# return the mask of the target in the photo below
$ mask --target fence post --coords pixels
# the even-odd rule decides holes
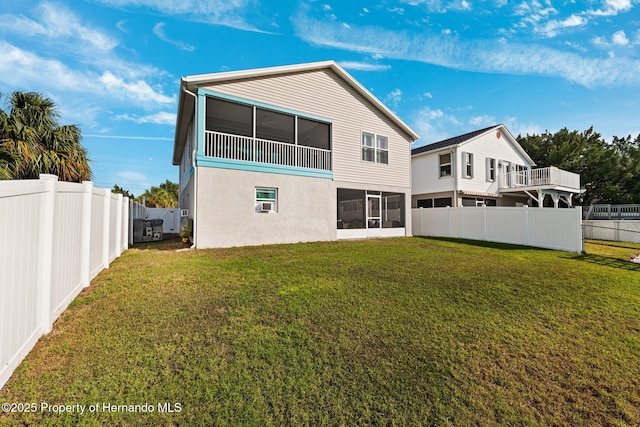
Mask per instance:
[[[129,246],[129,218],[130,210],[129,206],[130,206],[128,197],[123,197],[123,202],[121,207],[121,211],[123,216],[121,224],[122,224],[123,236],[121,243],[121,252],[127,250]]]
[[[43,334],[49,333],[52,329],[53,322],[51,310],[52,264],[53,240],[56,188],[58,177],[54,175],[46,174],[41,174],[39,177],[43,184],[44,190],[42,197],[42,207],[40,215],[40,228],[39,263],[40,267],[37,274],[38,280],[39,297],[38,301],[39,321],[41,330]]]
[[[116,221],[115,240],[115,244],[116,258],[122,254],[121,242],[122,234],[122,216],[123,194],[117,194],[116,197],[117,202]]]
[[[576,217],[577,229],[577,240],[578,248],[577,253],[582,253],[584,249],[584,232],[582,224],[582,215],[583,215],[581,206],[577,206],[573,209],[577,209],[576,210],[577,219]]]
[[[104,220],[102,230],[103,234],[102,261],[103,269],[109,268],[109,239],[110,217],[110,198],[111,192],[107,189],[103,189],[103,206]]]
[[[524,211],[524,216],[523,214],[524,220],[524,240],[523,245],[527,246],[529,243],[530,226],[528,205],[524,205],[523,207]]]
[[[487,239],[487,207],[484,203],[482,208],[483,210],[483,223],[482,240],[486,241]]]
[[[81,226],[81,233],[82,239],[81,243],[82,247],[81,252],[82,259],[81,264],[81,274],[84,288],[90,286],[90,272],[91,250],[91,230],[92,208],[93,181],[83,181],[82,221]]]

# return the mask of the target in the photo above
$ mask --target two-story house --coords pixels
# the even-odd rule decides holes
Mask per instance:
[[[412,207],[417,208],[472,206],[535,206],[572,207],[572,195],[581,193],[579,175],[552,167],[536,169],[533,161],[503,124],[489,127],[413,149],[412,154]]]
[[[179,165],[180,207],[193,221],[192,241],[196,247],[221,247],[330,240],[376,236],[402,236],[411,234],[411,144],[419,136],[390,110],[334,61],[189,76],[181,80],[173,159],[174,165]]]

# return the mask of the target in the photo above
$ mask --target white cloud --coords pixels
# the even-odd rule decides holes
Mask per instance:
[[[171,125],[175,125],[176,121],[176,114],[167,112],[158,112],[158,113],[147,115],[142,116],[132,115],[128,115],[128,114],[116,116],[116,119],[123,120],[132,121],[141,124],[151,123],[152,124]]]
[[[124,99],[130,99],[137,104],[167,104],[175,102],[175,96],[168,97],[158,92],[152,88],[143,80],[131,81],[127,81],[115,75],[109,71],[105,71],[99,78],[99,82],[103,84],[106,90]]]
[[[164,22],[160,22],[153,27],[153,33],[161,40],[178,47],[182,50],[193,52],[196,48],[189,44],[179,41],[173,40],[167,37],[164,31],[165,24]]]
[[[630,42],[625,33],[622,29],[613,34],[612,39],[613,43],[617,45],[623,46],[627,46],[631,43]]]
[[[583,56],[574,52],[567,52],[544,46],[509,43],[497,43],[493,40],[467,40],[422,33],[397,32],[380,27],[367,26],[363,27],[352,26],[350,32],[335,23],[318,21],[298,13],[291,20],[298,37],[314,45],[337,48],[382,57],[416,61],[469,71],[493,73],[538,75],[558,77],[589,87],[604,85],[640,85],[640,61],[632,58],[608,58]]]
[[[385,97],[385,103],[389,104],[394,107],[398,107],[396,106],[401,102],[403,93],[401,89],[397,88],[396,88]]]
[[[452,115],[446,114],[440,109],[433,110],[429,107],[425,107],[416,113],[412,121],[412,126],[421,137],[416,145],[420,146],[449,138],[456,135],[456,129],[459,129],[460,123],[458,119]]]
[[[95,54],[95,50],[104,51],[109,51],[118,45],[118,41],[104,32],[82,24],[76,15],[67,9],[59,5],[43,2],[35,8],[34,15],[39,19],[35,20],[22,16],[8,15],[0,15],[0,29],[10,32],[21,37],[30,36],[40,36],[56,40],[78,40],[82,42],[76,49],[87,45]]]
[[[6,42],[0,41],[0,49],[3,53],[3,59],[0,63],[0,83],[4,86],[53,93],[65,94],[70,93],[85,93],[100,97],[100,99],[125,99],[129,105],[147,106],[157,104],[170,104],[175,102],[175,96],[171,97],[163,95],[160,89],[155,90],[143,80],[136,80],[130,81],[117,76],[112,71],[104,71],[101,76],[91,71],[81,71],[75,70],[59,60],[48,59],[22,49]],[[46,70],[47,78],[43,79],[42,70]],[[21,70],[17,74],[14,70]]]
[[[326,11],[331,11],[332,9],[332,7],[328,4],[324,4],[323,6],[323,10]]]
[[[183,0],[179,1],[171,0],[95,0],[107,6],[122,8],[150,9],[169,16],[182,16],[191,20],[240,29],[254,31],[259,31],[256,27],[247,23],[244,16],[246,11],[250,8],[259,5],[255,0],[210,0],[206,1],[194,0]]]
[[[603,9],[591,10],[585,13],[592,15],[597,16],[613,16],[617,15],[622,12],[627,12],[631,10],[633,6],[631,0],[605,0],[603,3]]]
[[[482,128],[494,125],[497,123],[495,116],[483,115],[479,115],[481,116],[476,116],[472,117],[469,121],[469,125],[470,124],[477,127]]]
[[[347,69],[362,71],[386,71],[392,67],[388,65],[374,64],[352,61],[342,61],[338,63],[344,68]]]
[[[536,31],[541,33],[550,38],[555,36],[559,34],[560,30],[568,28],[584,26],[588,22],[586,18],[574,14],[567,18],[563,20],[552,20],[548,22],[544,25],[540,27],[536,28]]]

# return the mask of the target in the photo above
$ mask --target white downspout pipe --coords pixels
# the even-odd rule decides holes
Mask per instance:
[[[197,213],[197,203],[198,199],[197,195],[198,185],[198,170],[196,162],[196,159],[198,147],[197,147],[199,138],[198,131],[198,99],[196,94],[183,87],[184,92],[194,97],[194,114],[195,120],[194,125],[196,138],[196,142],[193,146],[192,159],[192,166],[194,170],[193,178],[194,182],[193,197],[193,211],[192,215],[193,223],[193,243],[190,249],[195,249],[197,246],[197,223],[196,219]]]
[[[458,167],[457,148],[453,147],[450,153],[451,158],[451,162],[452,172],[454,176],[454,199],[451,207],[458,207]]]

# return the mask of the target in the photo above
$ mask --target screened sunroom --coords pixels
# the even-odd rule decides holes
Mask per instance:
[[[331,122],[299,113],[281,110],[264,106],[211,96],[206,96],[206,116],[204,146],[204,153],[207,157],[311,169],[332,171],[331,152]]]

